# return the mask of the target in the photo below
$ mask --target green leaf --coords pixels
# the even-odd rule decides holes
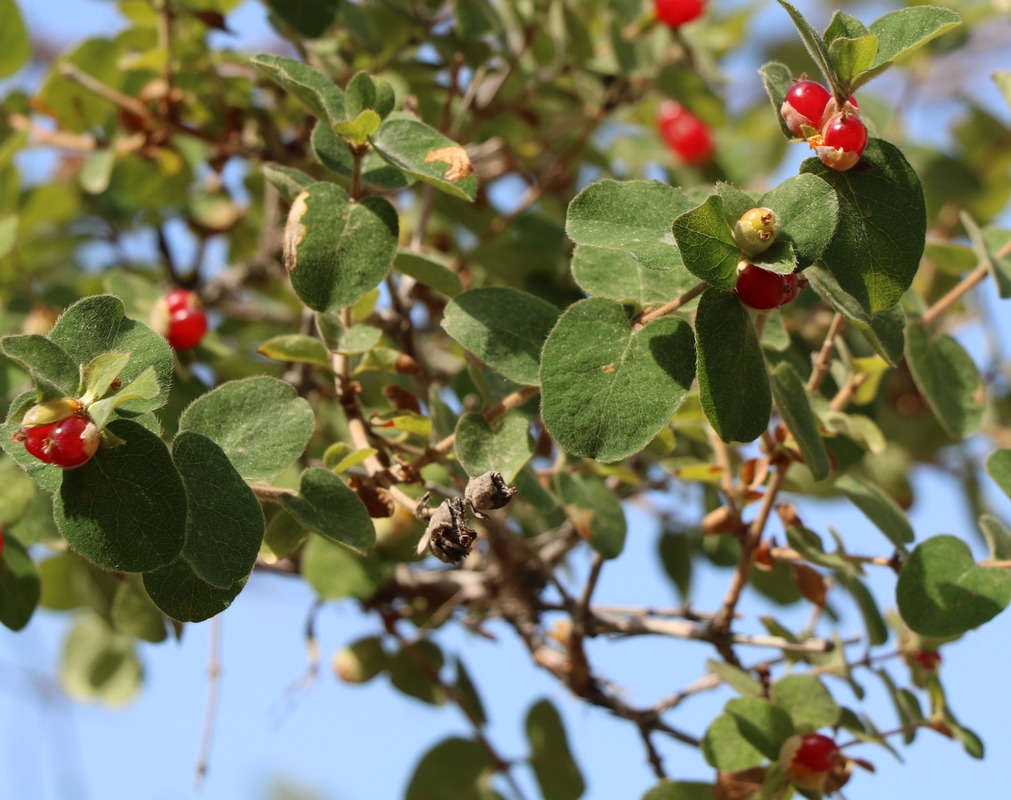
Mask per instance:
[[[568,473],[560,473],[558,477],[558,489],[565,511],[581,538],[587,541],[593,549],[606,559],[616,558],[623,550],[627,532],[627,524],[623,509],[613,493],[600,478],[593,476],[579,476]]]
[[[0,623],[11,630],[18,631],[25,627],[32,616],[41,596],[41,586],[38,571],[29,554],[19,541],[9,534],[4,534],[3,553],[0,557]]]
[[[80,378],[79,366],[59,345],[38,334],[4,336],[0,341],[0,349],[9,358],[28,372],[34,382],[43,402],[68,397],[76,397]]]
[[[774,61],[765,64],[759,69],[759,73],[762,77],[764,86],[770,101],[774,109],[783,134],[789,138],[794,138],[794,134],[790,130],[782,116],[780,109],[789,91],[794,84],[793,75],[790,68],[780,62]]]
[[[865,627],[868,633],[868,642],[873,645],[881,645],[889,640],[889,630],[881,614],[874,596],[871,592],[860,580],[844,571],[838,571],[835,577],[839,584],[851,594],[858,607],[863,618]]]
[[[86,405],[104,396],[130,360],[130,353],[107,353],[96,356],[81,370],[81,384],[83,388],[82,403]]]
[[[735,287],[737,280],[737,266],[742,256],[724,217],[722,197],[713,194],[701,205],[680,215],[673,220],[672,231],[686,268],[697,277],[715,287],[729,291]]]
[[[995,560],[1006,560],[1011,559],[1011,530],[999,519],[991,515],[986,514],[979,517],[979,523],[983,537],[990,549],[990,557]]]
[[[534,451],[534,443],[529,433],[529,419],[517,413],[508,414],[493,422],[489,422],[482,414],[470,412],[459,417],[456,428],[456,452],[461,464],[470,477],[476,477],[489,471],[501,472],[506,483],[512,483],[519,472],[532,456]]]
[[[187,501],[183,484],[161,439],[137,423],[126,420],[113,420],[107,428],[124,443],[114,447],[100,447],[94,456],[82,466],[64,472],[61,488],[55,497],[54,516],[61,533],[77,552],[106,569],[129,572],[143,572],[156,569],[172,561],[181,551],[185,540]]]
[[[440,705],[445,702],[446,692],[442,685],[434,680],[434,676],[440,673],[444,664],[444,657],[438,646],[430,640],[424,640],[411,644],[405,643],[389,660],[388,668],[392,685],[404,694],[433,705]]]
[[[831,61],[827,47],[821,36],[813,29],[798,9],[784,0],[777,0],[790,16],[796,27],[803,43],[816,65],[830,83],[832,78]]]
[[[336,20],[343,0],[265,0],[270,9],[294,29],[300,36],[310,39],[320,37]]]
[[[890,365],[896,366],[904,356],[906,316],[900,306],[872,314],[868,313],[854,297],[843,290],[830,271],[818,265],[809,268],[804,272],[811,286],[819,295],[857,327],[872,346]]]
[[[969,236],[973,251],[980,263],[985,264],[995,284],[999,296],[1003,299],[1011,298],[1011,259],[996,257],[995,253],[1000,247],[991,247],[991,242],[999,236],[999,231],[990,230],[984,233],[968,213],[964,210],[959,213],[959,219]]]
[[[796,440],[805,463],[811,471],[815,480],[820,481],[827,477],[831,469],[829,458],[820,434],[817,420],[811,408],[810,398],[802,380],[790,362],[781,362],[771,373],[771,389],[776,406],[787,427]]]
[[[696,320],[700,398],[706,416],[723,441],[752,441],[767,429],[771,413],[772,399],[768,374],[756,331],[750,315],[734,294],[710,288],[702,296],[699,303]]]
[[[98,701],[112,707],[124,706],[136,697],[141,687],[142,668],[136,653],[134,637],[113,630],[107,622],[92,612],[77,618],[64,641],[59,676],[61,686],[70,697],[89,702]]]
[[[650,269],[665,271],[684,268],[683,261],[671,231],[671,222],[678,216],[696,206],[681,190],[657,181],[618,181],[607,179],[590,184],[571,201],[567,211],[566,232],[575,243],[624,253]]]
[[[761,750],[757,749],[741,731],[738,724],[738,718],[729,713],[724,712],[714,719],[705,732],[702,743],[702,752],[707,762],[717,769],[727,771],[738,771],[748,769],[762,763],[766,759]]]
[[[165,640],[168,634],[166,628],[164,616],[147,594],[140,577],[134,575],[120,581],[110,611],[110,618],[117,630],[148,642],[157,643]]]
[[[900,572],[896,590],[899,611],[910,628],[924,636],[941,637],[956,636],[983,624],[1005,609],[1011,601],[1011,576],[999,569],[981,567],[977,565],[967,544],[956,537],[941,535],[926,540],[914,550]]]
[[[351,79],[345,88],[345,112],[350,117],[356,117],[366,110],[373,110],[379,118],[386,117],[392,110],[395,103],[395,95],[391,84],[383,78],[375,78],[364,71],[359,71]]]
[[[999,449],[991,453],[986,462],[985,467],[987,472],[1005,494],[1011,499],[1011,449]]]
[[[429,750],[418,764],[406,790],[405,800],[490,800],[494,797],[485,788],[488,778],[495,768],[486,748],[476,741],[453,737],[442,741]]]
[[[179,422],[179,430],[201,433],[220,446],[241,475],[248,479],[267,479],[279,473],[304,451],[313,430],[314,415],[307,401],[298,396],[293,386],[265,375],[225,383],[197,399],[183,412]]]
[[[31,40],[18,6],[13,0],[0,0],[0,19],[4,20],[0,28],[0,79],[7,78],[19,70],[29,59],[31,55]]]
[[[693,546],[692,540],[688,534],[664,531],[658,541],[658,547],[660,562],[665,572],[674,584],[683,602],[687,602],[691,594],[693,570],[692,566]]]
[[[117,410],[133,412],[148,412],[161,407],[167,401],[174,370],[172,351],[165,338],[147,326],[125,316],[124,304],[118,298],[108,295],[97,295],[83,298],[69,307],[59,318],[49,334],[50,339],[65,350],[72,360],[78,364],[86,364],[99,355],[110,353],[130,353],[130,361],[117,376],[125,387],[150,368],[154,369],[159,391],[155,397],[139,397],[125,401]]]
[[[712,784],[697,782],[688,782],[664,780],[652,788],[643,796],[642,800],[715,800],[714,788]]]
[[[469,718],[474,720],[479,725],[487,725],[488,717],[476,686],[462,660],[456,658],[456,688],[462,701],[461,706]]]
[[[145,573],[143,577],[144,586],[155,605],[171,618],[183,622],[200,622],[210,618],[227,609],[246,584],[248,576],[242,578],[229,588],[223,589],[211,585],[200,579],[184,559],[180,558],[160,569]]]
[[[952,9],[923,5],[896,10],[883,16],[871,23],[867,31],[878,38],[877,53],[869,69],[858,76],[851,86],[852,91],[880,74],[899,58],[924,45],[938,36],[961,24],[961,17]]]
[[[795,247],[799,268],[804,269],[821,258],[836,232],[839,216],[839,201],[835,192],[829,184],[815,175],[801,174],[785,180],[761,198],[757,205],[770,208],[778,215],[781,225],[779,239],[792,242]]]
[[[870,68],[874,62],[879,48],[879,39],[873,35],[867,35],[856,38],[839,37],[831,41],[828,46],[829,58],[836,76],[842,86],[851,87],[856,77]]]
[[[307,111],[321,121],[331,123],[345,120],[344,94],[328,77],[304,63],[282,56],[266,54],[259,54],[249,61],[259,73],[277,84],[295,97]]]
[[[785,709],[774,703],[762,698],[748,696],[729,700],[725,707],[725,713],[733,717],[742,736],[769,759],[777,759],[783,742],[794,733],[794,726],[790,715]]]
[[[365,599],[371,597],[388,577],[388,571],[381,568],[375,560],[365,558],[320,536],[312,535],[302,550],[302,572],[306,580],[323,600],[335,600],[350,597]]]
[[[763,253],[753,256],[748,260],[765,270],[783,275],[794,273],[798,266],[797,255],[792,243],[784,238],[776,241]],[[735,268],[735,286],[736,284],[736,272]]]
[[[396,270],[437,291],[451,299],[456,297],[462,292],[462,285],[459,276],[445,265],[433,257],[402,249],[398,252],[393,266]]]
[[[309,186],[317,182],[317,179],[299,170],[282,165],[267,162],[260,166],[265,178],[279,193],[289,203],[293,202],[298,195]]]
[[[399,224],[396,212],[386,199],[372,197],[352,204],[343,189],[332,183],[314,183],[297,197],[290,208],[284,236],[284,260],[293,288],[306,305],[315,310],[322,311],[350,306],[377,286],[387,274],[396,254]]]
[[[345,354],[364,354],[378,345],[383,335],[382,329],[364,323],[355,325],[347,329],[339,328],[340,322],[336,315],[331,312],[325,315],[317,314],[317,321],[328,348],[334,352]]]
[[[952,439],[964,439],[979,428],[982,421],[983,409],[976,396],[980,386],[980,375],[972,358],[953,337],[943,334],[931,339],[928,332],[914,320],[906,326],[906,358],[914,381],[940,424]]]
[[[696,374],[692,332],[687,323],[673,316],[657,319],[638,330],[631,328],[621,304],[608,300],[592,298],[576,302],[561,317],[545,343],[541,368],[542,414],[545,426],[568,452],[606,462],[617,461],[642,450],[669,421],[685,397]]]
[[[90,417],[100,429],[104,427],[114,411],[119,407],[130,401],[137,400],[151,400],[156,398],[161,391],[154,367],[149,367],[135,379],[112,395],[91,404],[88,411]]]
[[[335,133],[354,145],[361,146],[378,131],[381,123],[380,115],[370,108],[362,111],[352,119],[333,123],[332,127]]]
[[[434,128],[418,120],[405,118],[387,120],[371,140],[376,152],[392,165],[414,177],[456,197],[473,202],[476,196],[477,182],[469,157],[463,147],[444,136]]]
[[[318,161],[327,169],[339,175],[351,177],[354,171],[354,158],[348,142],[336,133],[326,121],[320,121],[315,126],[311,135],[310,142],[313,153]],[[392,166],[371,150],[364,155],[360,168],[360,179],[366,184],[388,190],[394,190],[407,187],[412,181],[400,170]],[[302,188],[317,181],[313,177]]]
[[[545,699],[537,702],[530,709],[526,718],[526,732],[531,748],[529,761],[545,800],[576,800],[583,795],[586,785],[570,751],[564,726],[561,717],[551,702]]]
[[[773,684],[770,693],[772,701],[788,712],[795,728],[813,731],[835,725],[840,715],[840,709],[822,682],[816,676],[803,674],[785,675]]]
[[[833,14],[829,24],[822,37],[824,42],[829,45],[838,38],[845,37],[857,39],[867,35],[868,31],[865,25],[858,19],[853,16],[837,10]]]
[[[761,683],[750,675],[745,669],[724,662],[708,659],[706,665],[708,671],[713,673],[723,682],[744,696],[761,697],[765,691]]]
[[[284,334],[270,338],[261,344],[255,351],[259,354],[278,361],[314,364],[328,369],[331,367],[330,358],[326,345],[316,337],[303,334]]]
[[[806,160],[801,166],[802,173],[814,174],[827,182],[837,192],[840,208],[839,223],[834,237],[824,253],[822,260],[844,290],[855,298],[866,311],[873,313],[893,307],[911,284],[923,252],[926,232],[926,207],[919,179],[900,151],[890,143],[871,138],[859,164],[848,171],[840,172],[829,167],[816,158]]]
[[[904,545],[913,542],[915,537],[911,524],[901,508],[887,495],[873,483],[853,475],[843,475],[835,481],[835,488],[842,492],[900,551],[904,549]]]
[[[486,364],[511,380],[525,385],[539,385],[538,372],[542,348],[547,337],[558,319],[559,312],[555,306],[532,295],[513,289],[502,287],[489,287],[467,291],[457,296],[447,305],[441,325],[452,338]]]
[[[316,531],[328,539],[357,553],[366,554],[375,544],[375,528],[362,501],[341,479],[328,470],[315,467],[303,471],[298,495],[281,495],[280,501],[285,510],[303,525]]]
[[[698,283],[698,279],[685,269],[673,269],[662,272],[650,268],[626,253],[587,245],[577,245],[572,256],[572,276],[581,289],[590,295],[620,302],[632,302],[642,306],[665,302],[679,296]]]
[[[182,478],[188,496],[188,511],[185,545],[181,554],[197,577],[220,589],[228,589],[251,573],[264,533],[264,516],[258,500],[219,446],[204,436],[190,431],[178,434],[173,443],[172,458]]]
[[[381,639],[375,636],[368,636],[360,639],[341,649],[334,658],[334,669],[339,678],[349,683],[358,684],[366,683],[387,669],[389,659]]]

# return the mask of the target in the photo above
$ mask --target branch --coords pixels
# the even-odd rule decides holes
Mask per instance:
[[[822,346],[816,359],[812,373],[807,384],[807,389],[813,393],[817,391],[828,371],[832,353],[834,349],[836,338],[844,327],[846,320],[840,312],[836,312],[831,322]]]
[[[682,306],[701,294],[710,284],[703,282],[698,284],[674,300],[659,308],[655,309],[643,314],[639,320],[642,325],[646,325],[653,320],[670,314],[676,311]]]

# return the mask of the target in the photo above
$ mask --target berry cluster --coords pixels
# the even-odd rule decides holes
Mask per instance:
[[[33,406],[24,416],[21,427],[13,435],[14,441],[23,443],[29,453],[45,463],[68,469],[80,466],[89,460],[97,451],[100,441],[100,432],[77,401],[70,397]]]
[[[781,114],[789,129],[794,135],[805,140],[827,166],[840,171],[848,170],[858,162],[867,144],[868,132],[859,115],[859,107],[855,97],[850,97],[841,107],[839,102],[822,84],[802,78],[791,87],[781,107]]]
[[[698,165],[710,161],[715,151],[715,147],[712,135],[707,125],[700,119],[676,101],[669,100],[662,103],[659,111],[657,127],[668,146],[686,165]]]

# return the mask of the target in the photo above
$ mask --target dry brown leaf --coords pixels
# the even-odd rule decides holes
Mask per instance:
[[[473,173],[473,167],[465,149],[457,144],[447,147],[431,150],[425,155],[424,163],[443,162],[449,165],[443,176],[446,180],[456,184]]]

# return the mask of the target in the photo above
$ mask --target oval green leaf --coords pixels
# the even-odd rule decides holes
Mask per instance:
[[[568,452],[606,462],[617,461],[642,450],[669,421],[687,394],[695,375],[694,337],[688,324],[674,316],[660,318],[637,330],[631,327],[619,302],[593,298],[577,302],[563,314],[545,343],[540,375],[542,388],[542,416],[547,429]]]
[[[341,479],[328,470],[316,467],[305,470],[302,474],[299,495],[281,495],[280,504],[301,524],[318,532],[326,538],[355,552],[363,555],[371,549],[375,542],[375,527],[362,501]]]
[[[456,453],[461,464],[470,477],[476,477],[489,471],[500,472],[507,483],[512,483],[518,473],[534,454],[534,443],[529,433],[529,420],[520,414],[512,413],[490,423],[481,413],[469,412],[459,418],[455,431]]]

